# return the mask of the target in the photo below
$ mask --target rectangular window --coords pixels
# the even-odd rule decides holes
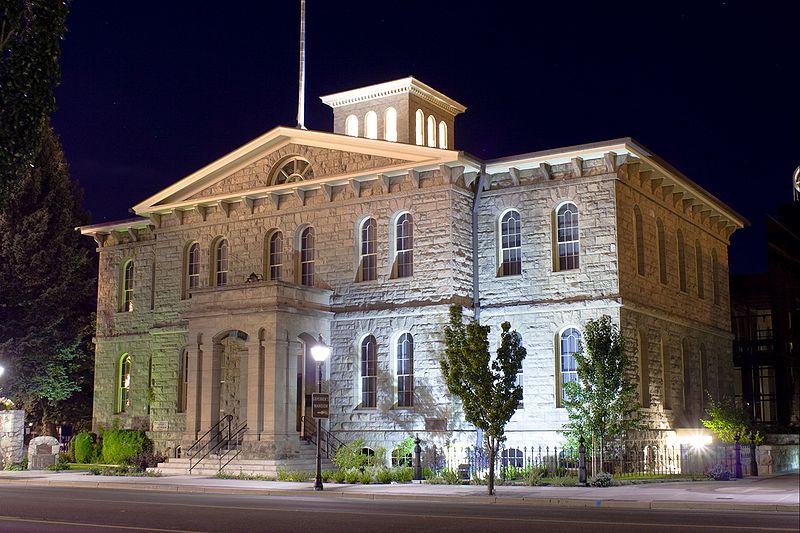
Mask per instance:
[[[772,423],[777,421],[777,400],[775,378],[775,368],[772,366],[758,366],[754,371],[754,376],[753,391],[756,422]]]

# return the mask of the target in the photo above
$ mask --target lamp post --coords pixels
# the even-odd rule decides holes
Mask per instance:
[[[317,389],[320,394],[322,391],[322,365],[329,356],[331,351],[329,346],[325,345],[320,334],[318,340],[310,349],[312,357],[317,362]],[[315,479],[314,490],[320,491],[323,490],[323,486],[321,472],[321,418],[317,418],[316,445],[317,445],[316,454],[316,475]]]

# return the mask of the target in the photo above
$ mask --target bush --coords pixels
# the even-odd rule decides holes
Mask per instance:
[[[356,469],[368,466],[373,458],[363,453],[362,450],[364,447],[364,438],[359,438],[339,447],[336,452],[333,462],[340,470],[345,470]]]
[[[413,469],[409,467],[397,467],[390,470],[391,476],[391,481],[399,483],[410,483],[413,479]]]
[[[602,472],[595,476],[591,479],[589,484],[594,487],[609,487],[613,485],[613,479],[611,474]]]
[[[344,480],[346,483],[353,484],[359,483],[361,476],[361,471],[357,469],[352,469],[347,471],[346,471]]]
[[[96,457],[97,434],[89,432],[80,432],[73,437],[70,442],[70,453],[75,462],[80,463],[90,463],[94,461]]]
[[[376,479],[377,483],[382,484],[390,484],[393,480],[393,474],[392,470],[385,468],[379,468],[376,472]]]
[[[750,433],[753,432],[756,446],[764,443],[764,436],[754,428],[750,420],[750,416],[745,409],[737,406],[732,398],[726,397],[720,401],[709,399],[710,406],[707,410],[708,419],[701,419],[702,424],[716,434],[721,441],[728,443],[733,443],[736,435],[739,435],[741,444],[750,444]]]
[[[135,467],[140,471],[144,471],[148,468],[156,467],[160,463],[165,461],[166,457],[158,453],[151,451],[142,451],[127,459],[126,463]]]
[[[48,466],[47,469],[53,471],[58,471],[67,470],[70,468],[69,463],[69,457],[67,453],[59,453],[59,455],[56,463]]]
[[[720,463],[717,463],[710,468],[708,472],[708,476],[713,479],[717,481],[728,481],[731,477],[731,473],[726,466]]]
[[[153,447],[152,443],[143,430],[131,430],[111,429],[105,430],[102,434],[102,457],[104,462],[110,464],[123,464],[130,458],[144,451],[152,451]]]
[[[543,476],[541,470],[536,468],[529,469],[524,478],[525,484],[529,486],[540,486],[544,484]]]
[[[548,482],[550,486],[559,486],[563,487],[572,486],[578,486],[578,478],[571,476],[562,476],[564,477],[559,477],[549,478]]]
[[[365,470],[360,473],[362,474],[361,475],[359,481],[362,484],[368,484],[372,483],[372,474],[369,470]]]
[[[345,483],[346,481],[346,472],[342,470],[338,470],[333,472],[331,477],[334,482],[339,483]]]

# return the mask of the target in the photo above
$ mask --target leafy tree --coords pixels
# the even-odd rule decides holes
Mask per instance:
[[[751,432],[757,445],[763,444],[763,435],[754,427],[746,410],[737,406],[731,398],[727,397],[718,402],[710,398],[710,404],[707,410],[708,419],[700,419],[703,425],[714,432],[721,441],[728,443],[733,443],[736,435],[740,435],[740,442],[749,444]]]
[[[566,399],[564,403],[569,419],[564,429],[568,438],[576,440],[581,436],[588,437],[593,434],[598,441],[602,465],[605,443],[626,431],[640,428],[640,418],[636,383],[629,377],[631,365],[625,349],[625,338],[607,314],[596,320],[589,320],[585,325],[582,344],[578,352],[574,354],[577,364],[577,380],[565,384]]]
[[[53,90],[61,79],[58,61],[60,54],[60,42],[65,30],[65,21],[68,9],[66,0],[1,0],[0,5],[0,205],[7,196],[12,185],[23,178],[29,171],[36,155],[39,141],[49,115],[55,108]]]
[[[461,400],[466,420],[484,432],[484,444],[489,456],[489,469],[488,490],[490,495],[494,495],[494,463],[500,445],[505,439],[504,428],[522,400],[522,388],[516,384],[516,378],[526,353],[518,333],[512,330],[509,322],[502,322],[500,344],[493,359],[490,355],[488,337],[490,327],[481,325],[473,320],[464,325],[461,305],[452,305],[450,309],[450,323],[445,328],[445,352],[440,361],[441,371],[449,391]]]
[[[92,401],[66,402],[80,389],[83,401],[91,397],[91,362],[96,269],[92,250],[74,229],[89,218],[81,207],[81,192],[70,176],[59,140],[49,126],[43,132],[33,167],[12,189],[7,203],[0,208],[0,360],[8,370],[0,383],[4,393],[10,396],[46,428],[52,417],[71,411],[73,416],[88,417]]]

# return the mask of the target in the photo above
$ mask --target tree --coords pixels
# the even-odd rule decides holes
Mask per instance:
[[[738,434],[741,443],[749,444],[752,436],[758,446],[763,444],[763,437],[752,422],[749,413],[744,409],[736,405],[730,397],[726,397],[718,402],[710,398],[710,405],[707,411],[708,419],[700,419],[703,425],[714,432],[721,441],[732,444]]]
[[[564,403],[569,420],[565,426],[565,434],[573,440],[594,436],[599,441],[600,459],[602,466],[605,443],[626,431],[640,428],[640,418],[636,384],[630,377],[631,365],[625,349],[625,339],[609,316],[603,315],[597,320],[589,320],[585,325],[583,339],[579,351],[574,354],[577,364],[577,380],[564,384],[566,399]]]
[[[518,333],[512,330],[509,322],[502,322],[500,344],[493,359],[490,354],[488,339],[490,327],[481,325],[473,320],[464,325],[461,305],[452,305],[450,309],[450,323],[445,328],[445,353],[440,359],[440,367],[449,392],[461,400],[466,421],[481,429],[484,433],[484,444],[489,456],[489,472],[488,487],[489,495],[494,495],[494,464],[500,444],[505,440],[504,428],[522,400],[522,388],[515,383],[526,353]]]
[[[54,0],[1,0],[0,5],[0,205],[8,195],[13,184],[22,179],[29,171],[36,155],[39,142],[49,114],[56,108],[52,90],[58,85],[60,74],[58,61],[60,54],[60,42],[65,30],[65,21],[68,9],[66,1]]]
[[[93,332],[93,312],[96,296],[96,267],[92,250],[75,230],[76,226],[86,223],[88,217],[82,209],[80,190],[71,179],[59,140],[49,126],[43,131],[32,169],[11,190],[8,201],[0,209],[0,360],[8,368],[2,383],[3,391],[40,421],[45,428],[54,415],[65,409],[76,409],[68,400],[78,391],[91,393],[91,339]],[[86,417],[91,410],[91,402],[84,402],[76,415]]]

